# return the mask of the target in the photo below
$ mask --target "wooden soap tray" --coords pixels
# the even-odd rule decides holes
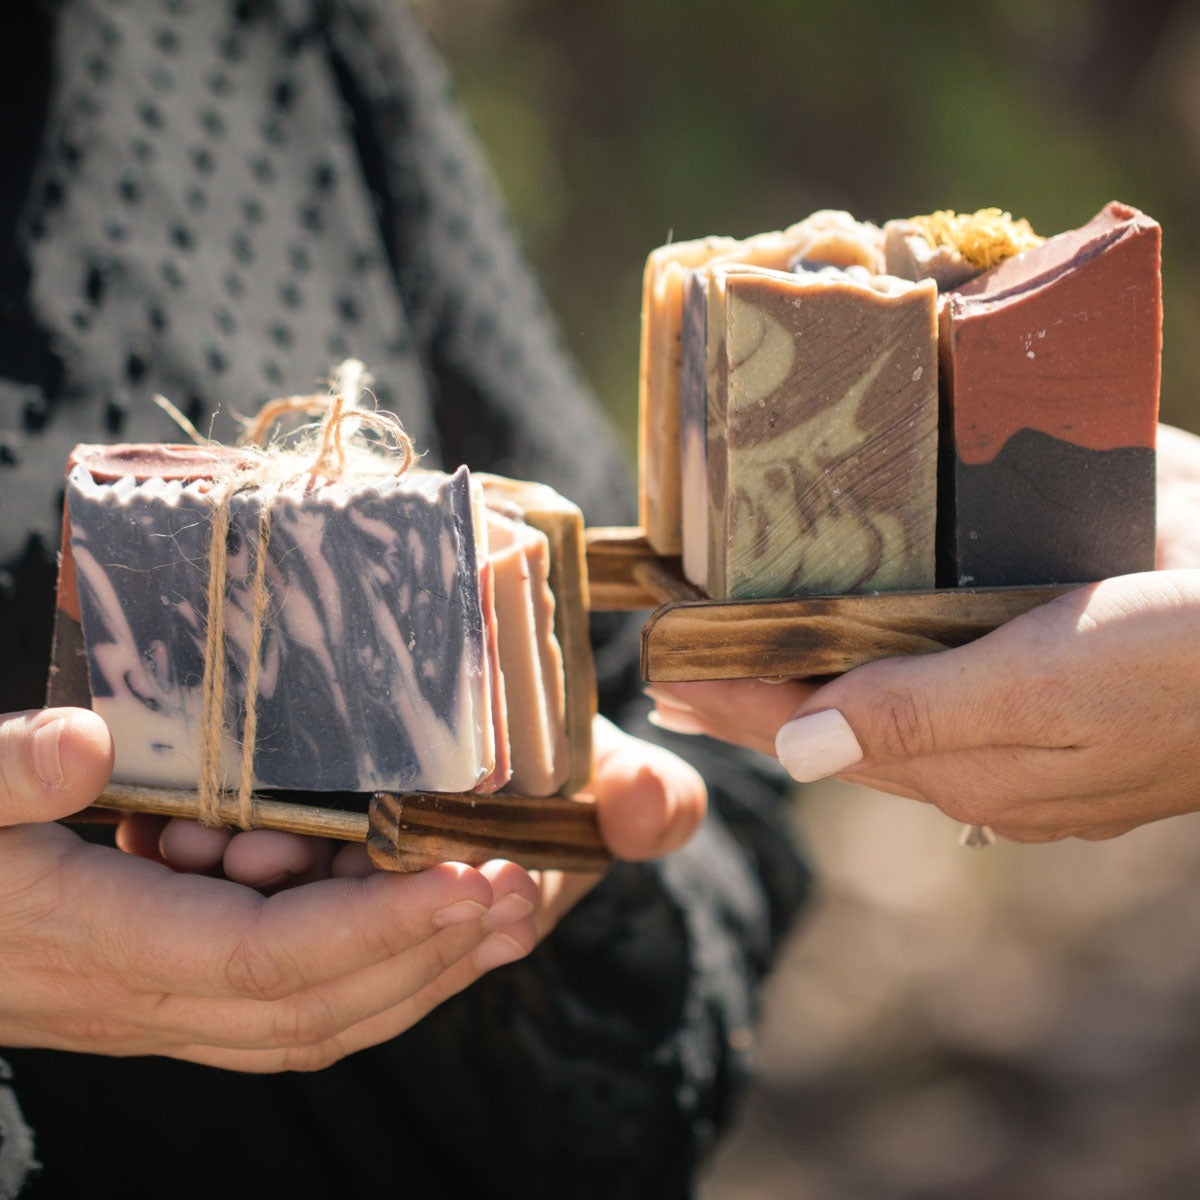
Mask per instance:
[[[683,578],[678,559],[656,555],[639,527],[606,527],[586,530],[586,554],[592,611],[648,611],[642,632],[641,671],[646,683],[715,679],[829,676],[882,657],[926,653],[964,644],[1070,589],[1066,586],[960,589],[743,601],[711,600]],[[383,869],[412,872],[449,860],[477,865],[501,856],[533,869],[603,870],[612,861],[598,830],[593,800],[586,793],[538,799],[504,794],[380,793],[369,796],[330,797],[330,807],[265,794],[255,796],[254,826],[365,843],[374,864]],[[172,817],[198,817],[198,797],[192,792],[114,785],[101,794],[95,807],[103,813],[140,812]],[[230,801],[229,825],[238,824]]]
[[[718,679],[832,676],[879,658],[932,652],[964,644],[1079,585],[944,589],[867,594],[818,596],[776,600],[712,600],[683,577],[678,558],[656,556],[639,528],[597,528],[587,531],[587,557],[593,610],[651,610],[642,631],[641,670],[646,683]]]

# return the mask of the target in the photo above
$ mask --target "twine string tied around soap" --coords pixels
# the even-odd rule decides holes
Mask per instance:
[[[308,491],[349,479],[404,475],[416,460],[413,444],[396,414],[360,405],[370,380],[360,363],[352,359],[336,369],[327,395],[294,396],[268,401],[248,424],[241,441],[252,461],[215,480],[208,560],[207,619],[202,687],[201,763],[197,788],[199,821],[210,828],[233,824],[242,829],[254,828],[254,761],[257,739],[259,682],[264,639],[271,598],[267,569],[272,509],[282,491],[299,486]],[[228,548],[234,496],[250,490],[258,491],[258,518],[254,549],[254,566],[249,592],[249,629],[243,722],[237,783],[230,788],[222,763],[227,688],[226,617],[228,585]],[[299,414],[319,417],[282,440],[268,441],[281,419]],[[225,802],[232,791],[233,807]]]

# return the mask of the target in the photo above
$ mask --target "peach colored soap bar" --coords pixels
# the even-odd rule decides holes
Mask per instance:
[[[554,629],[555,600],[549,582],[549,548],[546,536],[529,525],[492,511],[488,515],[490,559],[495,575],[497,621],[507,723],[513,766],[510,791],[529,796],[551,796],[565,783],[569,765],[566,726],[564,666]]]
[[[565,688],[565,719],[569,758],[568,774],[558,791],[571,796],[586,786],[592,774],[593,720],[597,710],[596,682],[589,623],[590,604],[583,515],[579,508],[547,485],[486,474],[473,476],[481,483],[488,506],[545,534],[549,555],[549,580],[554,599],[553,630],[562,659]]]

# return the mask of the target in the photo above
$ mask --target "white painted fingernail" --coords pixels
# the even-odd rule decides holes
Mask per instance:
[[[776,753],[781,764],[794,779],[801,782],[810,782],[833,775],[861,761],[863,753],[855,734],[842,714],[834,708],[797,718],[783,725],[776,736]]]

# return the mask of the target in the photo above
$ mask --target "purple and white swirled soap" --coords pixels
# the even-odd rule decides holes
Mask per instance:
[[[466,469],[331,483],[308,490],[299,484],[283,486],[270,501],[269,538],[259,528],[263,494],[255,486],[231,492],[218,601],[222,606],[224,697],[215,725],[205,700],[205,648],[210,619],[211,535],[223,471],[237,468],[240,451],[212,447],[80,447],[73,456],[67,485],[68,539],[58,605],[81,619],[93,705],[115,734],[117,780],[184,788],[196,786],[204,738],[220,737],[226,779],[235,779],[249,705],[257,712],[252,761],[256,787],[319,791],[470,791],[486,781],[495,786],[496,730],[489,649],[493,616],[479,583],[486,542],[480,495]],[[264,606],[257,686],[248,696],[247,678],[255,605]],[[264,583],[255,586],[255,563],[265,545]]]

